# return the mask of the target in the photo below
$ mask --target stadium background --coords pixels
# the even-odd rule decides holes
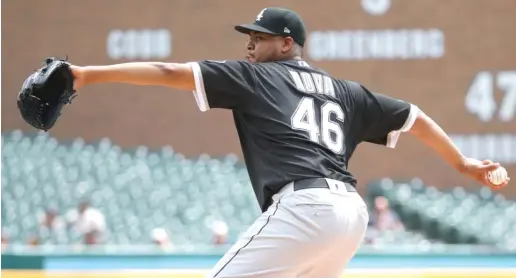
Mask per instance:
[[[270,5],[283,6],[297,10],[306,21],[309,33],[305,56],[306,60],[338,77],[362,82],[373,90],[415,103],[440,123],[468,156],[499,161],[512,173],[516,170],[516,58],[516,0],[411,0],[294,1],[110,0],[73,1],[55,0],[48,2],[2,0],[2,240],[2,273],[15,277],[62,273],[67,277],[114,277],[135,268],[147,269],[133,277],[174,273],[175,269],[207,269],[226,250],[227,245],[212,246],[211,224],[216,220],[226,222],[229,245],[258,213],[241,159],[241,153],[230,113],[225,111],[198,112],[193,99],[189,94],[161,88],[118,85],[93,86],[83,90],[49,134],[37,134],[21,120],[15,104],[15,97],[24,79],[47,56],[68,56],[74,64],[102,64],[149,60],[182,62],[205,59],[241,59],[244,54],[245,37],[232,30],[234,24],[252,21],[262,8]],[[350,266],[350,271],[361,277],[402,277],[400,269],[411,269],[409,277],[486,277],[514,277],[516,265],[516,186],[494,192],[460,176],[427,148],[407,135],[395,150],[369,145],[360,145],[349,167],[360,182],[359,191],[369,202],[373,214],[376,196],[385,196],[403,224],[404,230],[376,231]],[[86,200],[105,215],[106,229],[99,244],[78,247],[82,237],[70,231],[57,235],[41,233],[35,212],[51,207],[62,213],[77,206],[81,200]],[[157,227],[166,229],[174,245],[173,250],[156,249],[148,234]],[[422,276],[437,268],[449,270],[430,276]],[[37,238],[38,244],[27,244],[29,239]],[[182,273],[176,277],[201,277]],[[221,194],[208,194],[217,188]]]

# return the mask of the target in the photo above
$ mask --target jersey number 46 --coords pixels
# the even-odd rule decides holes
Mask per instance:
[[[321,144],[321,143],[333,152],[340,155],[343,150],[344,146],[344,136],[342,128],[342,124],[344,121],[344,113],[340,105],[330,101],[325,102],[320,108],[320,122],[317,121],[315,103],[313,98],[309,97],[303,97],[297,107],[291,118],[291,127],[294,129],[308,132],[310,140],[316,143]],[[331,114],[334,114],[336,119],[338,122],[331,120]]]

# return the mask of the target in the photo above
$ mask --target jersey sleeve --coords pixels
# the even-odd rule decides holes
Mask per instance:
[[[195,83],[194,95],[198,106],[201,111],[207,111],[212,108],[235,109],[243,108],[247,103],[251,103],[254,94],[255,74],[252,64],[242,61],[220,61],[204,60],[206,61],[192,62],[187,63],[191,66],[194,75]]]
[[[383,145],[390,148],[394,148],[401,134],[410,130],[414,123],[417,117],[419,109],[418,107],[410,103],[384,95],[372,92],[363,86],[357,83],[351,83],[351,95],[352,95],[357,118],[360,122],[359,135],[359,142],[363,141],[376,144]]]

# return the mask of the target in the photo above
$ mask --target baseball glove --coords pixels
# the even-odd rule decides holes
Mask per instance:
[[[71,103],[71,100],[77,95],[74,89],[74,77],[67,59],[61,60],[54,57],[50,57],[45,60],[43,67],[37,70],[26,79],[22,86],[17,98],[17,105],[20,111],[22,118],[30,125],[45,132],[52,128],[59,117],[64,106]]]

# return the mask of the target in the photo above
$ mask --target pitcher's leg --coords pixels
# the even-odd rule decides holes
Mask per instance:
[[[297,278],[309,268],[328,247],[327,240],[324,234],[324,222],[331,221],[331,209],[321,208],[320,213],[313,214],[319,210],[315,207],[308,209],[285,204],[281,201],[276,203],[253,224],[244,234],[237,244],[223,257],[213,269],[208,278],[233,278],[242,277],[265,278]]]
[[[322,277],[329,278],[336,278],[341,277],[347,265],[357,252],[364,239],[369,219],[367,208],[362,202],[358,202],[352,206],[355,208],[349,208],[345,211],[341,211],[341,213],[346,214],[349,220],[348,231],[342,238],[335,242],[334,247],[327,252],[314,266],[310,271],[306,277],[313,278],[318,278]]]

